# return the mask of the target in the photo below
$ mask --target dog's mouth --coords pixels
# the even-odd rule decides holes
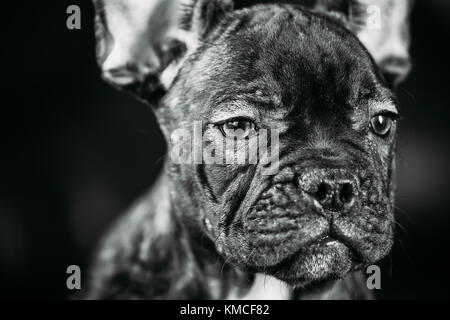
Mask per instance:
[[[268,273],[285,282],[295,287],[307,285],[309,282],[342,278],[348,273],[354,270],[358,270],[364,265],[363,258],[354,244],[328,231],[320,235],[311,239],[299,249],[286,257],[276,264],[269,266],[246,266],[251,271]]]
[[[326,235],[313,240],[307,245],[299,250],[276,265],[265,269],[266,272],[271,274],[293,286],[303,286],[313,281],[318,281],[342,278],[348,273],[354,270],[359,269],[362,264],[362,260],[357,250],[343,240],[336,239],[328,235]]]
[[[331,233],[328,235],[324,236],[317,240],[314,240],[306,249],[315,250],[324,249],[331,248],[329,249],[335,248],[338,246],[343,245],[348,249],[353,262],[358,265],[363,263],[364,259],[359,252],[357,247],[352,243],[345,239]]]
[[[317,240],[313,241],[313,242],[310,246],[311,249],[322,248],[331,247],[337,245],[338,243],[342,243],[342,242],[332,237],[327,235]]]

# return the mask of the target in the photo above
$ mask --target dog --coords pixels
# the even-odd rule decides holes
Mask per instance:
[[[270,160],[277,170],[265,175],[268,163],[178,163],[168,156],[163,171],[149,192],[140,198],[118,221],[100,244],[89,278],[88,299],[368,299],[373,298],[361,270],[385,257],[390,251],[394,237],[395,153],[398,110],[392,87],[404,79],[410,68],[408,52],[407,21],[410,5],[408,1],[286,1],[271,3],[262,1],[200,0],[123,0],[105,1],[95,0],[96,14],[97,55],[103,78],[114,87],[132,94],[151,106],[171,150],[174,131],[181,129],[194,135],[193,122],[201,123],[201,132],[208,130],[208,141],[220,141],[237,130],[248,141],[265,129],[277,131],[277,139],[269,139],[268,145],[276,145],[278,158]],[[364,24],[370,12],[369,5],[378,10],[380,22],[373,31]]]

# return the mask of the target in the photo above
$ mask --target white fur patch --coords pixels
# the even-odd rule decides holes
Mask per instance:
[[[227,300],[239,299],[242,300],[287,300],[292,298],[292,290],[290,286],[283,282],[269,275],[266,275],[258,272],[255,276],[254,283],[250,289],[245,295],[241,296],[234,291],[231,292],[227,298]]]

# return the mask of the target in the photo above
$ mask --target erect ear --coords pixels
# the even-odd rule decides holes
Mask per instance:
[[[409,28],[409,16],[413,0],[317,0],[314,9],[326,15],[337,18],[346,25],[347,28],[355,34],[366,47],[373,57],[380,69],[389,85],[394,87],[406,78],[411,68],[409,52],[410,39]]]
[[[93,0],[96,11],[95,23],[96,27],[97,59],[102,72],[102,77],[116,88],[130,91],[133,95],[155,105],[171,84],[184,58],[197,47],[198,43],[214,26],[226,12],[232,11],[232,0]]]

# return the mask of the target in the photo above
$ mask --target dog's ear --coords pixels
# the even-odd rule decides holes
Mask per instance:
[[[156,104],[160,98],[171,84],[184,57],[190,52],[194,51],[199,42],[227,12],[232,10],[233,4],[232,0],[93,0],[96,10],[95,27],[96,25],[97,59],[104,79],[117,88],[126,90],[152,104]]]
[[[413,0],[317,0],[315,5],[314,10],[340,21],[357,36],[366,47],[375,60],[389,85],[394,87],[406,78],[411,68],[409,52],[410,39],[409,30],[409,16],[412,6]]]

